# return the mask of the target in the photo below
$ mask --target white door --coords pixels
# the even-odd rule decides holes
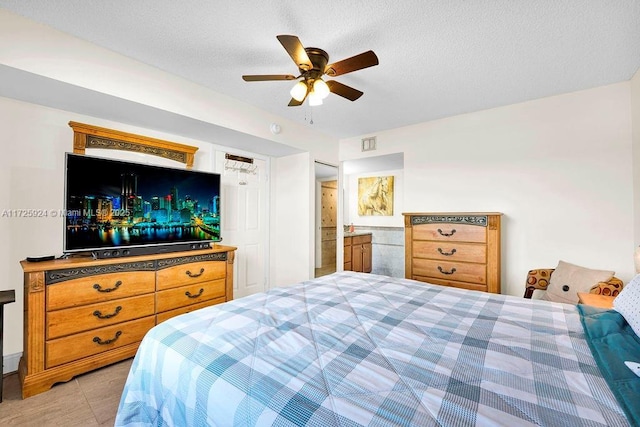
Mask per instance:
[[[267,242],[268,216],[267,201],[268,197],[267,190],[267,161],[254,158],[252,163],[226,159],[223,155],[217,156],[224,165],[217,170],[222,170],[221,213],[223,245],[238,247],[235,256],[234,281],[234,299],[266,290]]]

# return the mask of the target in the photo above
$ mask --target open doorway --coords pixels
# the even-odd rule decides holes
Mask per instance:
[[[341,165],[342,214],[341,223],[349,226],[359,236],[370,236],[370,248],[362,248],[369,250],[370,256],[366,261],[370,262],[371,273],[397,277],[404,277],[404,260],[405,256],[404,239],[404,218],[402,214],[404,207],[403,193],[404,181],[404,153],[400,152],[343,161]],[[393,192],[391,198],[393,208],[382,213],[361,210],[363,199],[370,200],[371,194],[367,189],[366,184],[373,178],[377,182],[382,178],[392,178],[393,186]],[[352,248],[350,269],[354,269],[353,260],[363,256],[364,252],[356,253]],[[364,263],[366,259],[362,258],[360,262]],[[350,231],[349,236],[355,236]],[[345,263],[346,270],[349,263]]]
[[[315,168],[316,192],[316,214],[315,227],[316,231],[315,236],[316,246],[315,255],[315,277],[319,277],[336,271],[336,242],[338,219],[338,199],[339,195],[338,186],[338,167],[315,161]]]

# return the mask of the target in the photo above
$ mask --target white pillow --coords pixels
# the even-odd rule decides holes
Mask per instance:
[[[638,274],[628,283],[614,300],[613,303],[614,309],[620,313],[631,327],[636,335],[640,336],[640,274]]]
[[[541,299],[572,304],[577,304],[579,300],[577,293],[580,292],[588,293],[593,286],[600,282],[605,282],[611,279],[615,273],[614,271],[594,270],[583,267],[562,261],[559,261],[558,265],[551,275],[549,283],[546,292]]]

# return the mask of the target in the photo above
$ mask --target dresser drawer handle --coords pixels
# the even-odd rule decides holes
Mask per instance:
[[[444,271],[441,266],[438,266],[438,270],[443,274],[450,275],[456,272],[456,268],[453,268],[449,271]]]
[[[448,237],[452,236],[456,233],[456,229],[452,229],[450,233],[446,233],[441,230],[442,229],[437,229],[438,233],[443,236]]]
[[[95,289],[99,292],[106,293],[111,292],[118,289],[122,284],[122,282],[120,281],[118,281],[114,284],[116,285],[112,288],[107,288],[103,289],[100,284],[94,284],[93,287]]]
[[[105,314],[103,315],[100,310],[95,310],[93,313],[94,316],[100,319],[108,319],[113,317],[117,315],[122,309],[122,307],[121,306],[117,306],[114,313],[110,314]]]
[[[185,295],[189,298],[196,298],[200,297],[203,293],[204,289],[202,288],[201,288],[198,294],[193,295],[188,291],[185,292]]]
[[[454,248],[449,252],[445,252],[440,248],[438,248],[438,252],[443,255],[446,256],[450,256],[456,253],[456,249]]]
[[[201,276],[204,272],[204,268],[201,268],[199,273],[192,273],[188,270],[187,269],[186,273],[189,277],[194,278]]]
[[[98,337],[97,336],[93,338],[93,342],[94,342],[100,345],[106,345],[110,344],[114,342],[121,336],[122,332],[123,331],[117,331],[114,337],[114,338],[103,341]]]

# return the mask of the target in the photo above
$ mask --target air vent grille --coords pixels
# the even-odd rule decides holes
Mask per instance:
[[[374,137],[363,138],[362,141],[362,152],[376,150],[377,144],[377,143],[375,135]]]

